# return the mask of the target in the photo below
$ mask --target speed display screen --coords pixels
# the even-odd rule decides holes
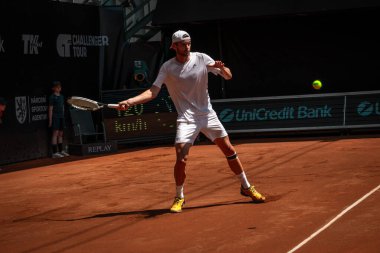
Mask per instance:
[[[155,99],[147,103],[133,106],[126,111],[110,110],[103,110],[104,123],[106,129],[107,139],[111,140],[126,141],[146,141],[172,137],[175,135],[177,114],[173,103],[166,89],[164,87]],[[109,103],[116,103],[139,94],[145,90],[141,89],[135,89],[133,90],[107,91],[103,93],[102,102]]]

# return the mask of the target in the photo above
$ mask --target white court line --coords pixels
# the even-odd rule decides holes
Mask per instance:
[[[342,217],[342,216],[353,208],[364,200],[371,195],[376,191],[380,189],[380,185],[378,185],[378,186],[369,192],[354,203],[345,209],[333,219],[324,226],[315,232],[299,244],[295,247],[286,253],[292,253],[296,251],[320,233],[327,228],[337,220]]]

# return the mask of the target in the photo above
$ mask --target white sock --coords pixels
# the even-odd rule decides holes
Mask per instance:
[[[244,171],[241,174],[237,175],[238,179],[240,180],[241,184],[242,185],[244,189],[248,189],[251,186],[247,179],[247,178]]]
[[[176,197],[180,198],[184,198],[184,185],[180,185],[182,186],[176,186]]]

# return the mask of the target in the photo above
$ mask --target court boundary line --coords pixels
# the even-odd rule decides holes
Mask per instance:
[[[315,237],[320,233],[326,229],[336,221],[353,208],[359,204],[375,192],[380,189],[380,183],[379,185],[366,194],[348,207],[346,208],[334,218],[329,222],[325,225],[312,234],[296,246],[287,252],[288,253],[293,253],[311,240]]]

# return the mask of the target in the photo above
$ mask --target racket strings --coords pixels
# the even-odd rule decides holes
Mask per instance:
[[[82,105],[76,105],[72,104],[72,108],[73,107],[77,109],[81,109],[92,110],[96,109],[94,107]]]
[[[83,98],[79,99],[77,98],[73,98],[68,102],[75,108],[80,109],[91,110],[95,110],[100,108],[97,102]]]

